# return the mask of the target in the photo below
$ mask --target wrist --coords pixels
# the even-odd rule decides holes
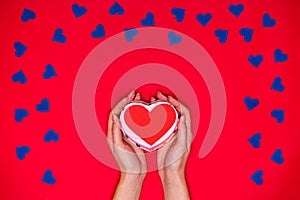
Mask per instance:
[[[126,182],[133,184],[142,184],[145,178],[146,174],[144,173],[138,173],[140,174],[135,173],[131,173],[121,172],[120,178],[120,182],[124,182],[128,183]]]

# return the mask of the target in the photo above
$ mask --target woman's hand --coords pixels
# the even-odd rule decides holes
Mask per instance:
[[[158,99],[170,102],[176,109],[180,115],[178,126],[177,134],[164,146],[157,152],[157,162],[159,175],[163,184],[164,192],[165,199],[190,199],[188,189],[185,178],[185,168],[188,157],[190,152],[190,148],[192,140],[191,122],[190,113],[188,109],[171,96],[167,97],[160,92],[158,92],[157,95]],[[152,98],[152,102],[156,99]]]
[[[120,179],[114,195],[114,199],[138,199],[139,197],[143,182],[147,171],[147,167],[146,158],[143,150],[138,147],[134,144],[127,140],[123,138],[123,135],[120,129],[120,122],[118,116],[124,107],[129,101],[134,100],[140,100],[140,94],[132,91],[129,95],[121,100],[112,110],[109,115],[107,136],[107,140],[113,155],[120,169],[121,173]]]

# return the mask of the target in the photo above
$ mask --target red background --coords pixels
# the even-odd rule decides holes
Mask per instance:
[[[209,119],[205,118],[194,141],[186,170],[188,183],[192,199],[300,199],[300,132],[298,123],[299,115],[299,99],[297,79],[300,71],[296,53],[299,43],[297,30],[300,6],[297,0],[235,1],[151,1],[118,1],[126,11],[123,16],[110,16],[108,11],[113,1],[20,1],[13,0],[8,2],[1,1],[0,12],[1,19],[0,24],[0,60],[1,64],[0,83],[1,98],[0,129],[1,136],[0,199],[110,199],[118,180],[119,172],[107,167],[92,157],[82,144],[76,132],[72,116],[72,88],[77,71],[87,54],[104,39],[94,39],[90,35],[98,23],[104,25],[107,38],[129,27],[140,27],[140,21],[150,10],[155,16],[156,26],[170,28],[186,34],[198,41],[208,52],[216,63],[223,78],[227,94],[227,116],[223,132],[216,146],[210,154],[200,161],[198,153]],[[152,172],[147,175],[140,199],[163,199],[163,193],[157,172]],[[62,27],[68,40],[64,45],[50,41],[54,32],[57,27]],[[42,138],[50,127],[61,135],[58,143],[45,143]],[[27,108],[31,114],[21,123],[15,123],[14,116],[14,108]],[[280,48],[290,56],[286,63],[273,63],[273,50]],[[243,27],[255,28],[252,43],[245,43],[238,32]],[[281,94],[269,89],[275,76],[281,76],[286,90]],[[50,100],[51,109],[50,113],[39,113],[34,109],[44,96]],[[255,68],[247,62],[248,55],[262,53],[265,59],[259,68]],[[259,106],[249,113],[243,102],[245,96],[257,97],[260,101]],[[246,140],[256,132],[262,132],[261,148],[255,150]],[[285,161],[283,165],[277,165],[269,159],[276,148],[282,148]],[[267,12],[278,21],[274,28],[262,28],[262,15]],[[34,20],[23,24],[20,18],[25,7],[35,11],[38,17]],[[27,52],[20,58],[15,57],[13,45],[15,41],[20,41],[28,46]],[[87,7],[87,14],[77,19],[73,15],[71,7],[74,2]],[[220,28],[230,30],[226,44],[220,44],[214,35],[214,31]],[[31,151],[22,162],[16,158],[16,146],[29,145]],[[173,7],[186,8],[186,14],[183,22],[178,23],[170,12]],[[11,81],[11,76],[22,68],[29,81],[24,85]],[[285,109],[285,122],[279,125],[269,114],[274,109]],[[228,6],[232,4],[243,3],[245,8],[242,14],[236,19],[228,10]],[[48,62],[53,65],[58,76],[49,80],[43,80],[42,75]],[[213,17],[210,23],[204,27],[196,21],[196,14],[211,12]],[[250,177],[258,168],[264,171],[264,183],[261,187],[251,181]],[[56,184],[48,185],[40,181],[46,169],[51,169],[56,179]],[[210,103],[205,89],[203,95],[202,106]],[[172,59],[166,64],[176,66],[177,59]],[[149,61],[137,56],[136,63]],[[194,79],[191,73],[188,78]],[[121,74],[116,74],[113,80]]]

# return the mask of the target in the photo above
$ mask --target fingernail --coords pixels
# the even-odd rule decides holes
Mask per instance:
[[[132,90],[128,95],[128,100],[131,100],[133,97],[135,93],[135,90]]]

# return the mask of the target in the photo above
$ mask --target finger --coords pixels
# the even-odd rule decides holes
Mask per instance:
[[[180,114],[184,114],[182,108],[182,107],[178,100],[177,100],[171,96],[168,96],[168,100],[176,109],[179,113]]]
[[[187,147],[187,132],[185,120],[186,119],[184,115],[183,114],[180,118],[178,129],[177,136],[176,144],[174,145],[182,147]]]
[[[122,136],[121,130],[118,127],[116,123],[114,123],[113,126],[112,137],[113,135],[113,140],[114,146],[115,144],[118,148],[119,147],[123,148],[124,146],[124,142]]]
[[[167,96],[166,96],[159,91],[157,91],[157,96],[159,100],[167,101],[168,100]]]
[[[155,97],[151,97],[150,100],[151,103],[154,103],[156,101]]]
[[[141,100],[141,94],[139,93],[138,92],[135,96],[134,100],[139,101]]]

